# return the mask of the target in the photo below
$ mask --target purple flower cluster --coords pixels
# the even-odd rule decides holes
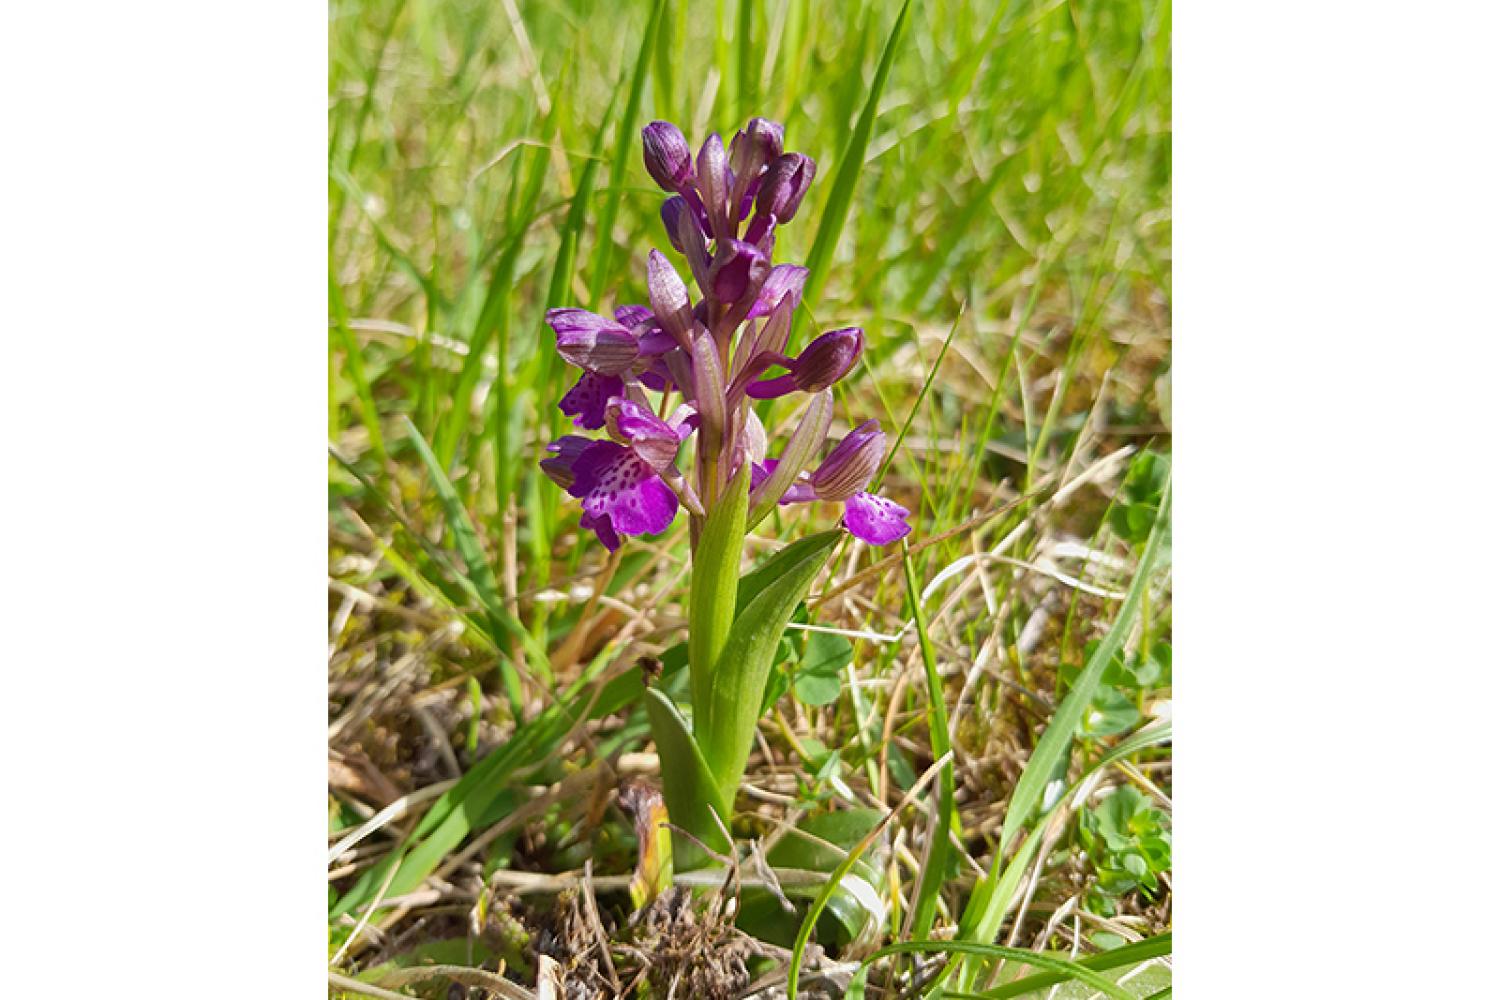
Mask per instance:
[[[669,196],[660,211],[669,242],[686,260],[700,296],[696,302],[668,257],[653,248],[647,261],[648,304],[617,307],[612,318],[575,308],[550,309],[545,318],[556,334],[559,355],[583,373],[558,404],[580,430],[605,430],[602,440],[569,434],[552,443],[541,466],[550,478],[583,502],[582,524],[613,551],[623,536],[665,531],[683,505],[695,520],[705,516],[746,462],[750,463],[749,524],[756,523],[778,504],[825,501],[844,504],[843,527],[869,544],[885,545],[909,533],[908,511],[888,499],[864,491],[884,458],[885,437],[874,419],[849,432],[814,470],[807,472],[827,437],[833,411],[830,386],[853,369],[864,347],[864,332],[855,326],[822,333],[793,357],[786,354],[793,315],[809,272],[798,265],[770,263],[778,226],[793,219],[816,173],[816,164],[803,154],[783,151],[783,127],[756,117],[725,146],[719,134],[710,135],[694,158],[682,132],[669,122],[654,121],[643,130],[645,167]],[[750,402],[795,394],[808,396],[802,415],[777,459],[767,458],[767,434]],[[694,438],[690,475],[678,469],[679,451]]]

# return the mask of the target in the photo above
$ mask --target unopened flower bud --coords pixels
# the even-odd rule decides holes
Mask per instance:
[[[660,212],[664,227],[673,248],[679,253],[685,253],[685,247],[679,235],[679,229],[682,215],[689,211],[685,199],[680,196],[673,196],[665,201],[662,206]]]
[[[709,289],[716,299],[724,303],[736,303],[748,297],[758,295],[771,269],[769,261],[754,245],[733,239],[722,239],[717,242],[717,249],[708,271]]]
[[[837,445],[810,478],[809,483],[819,500],[842,501],[861,491],[873,477],[884,455],[885,437],[876,420],[868,420],[852,431]]]
[[[774,215],[780,223],[789,222],[795,215],[816,174],[816,163],[810,158],[800,153],[788,153],[778,158],[771,164],[762,180],[756,203],[757,214]]]
[[[794,391],[818,392],[832,385],[851,370],[862,352],[864,344],[863,330],[859,328],[845,328],[825,333],[816,338],[792,361],[773,362],[787,365],[788,373],[774,378],[748,384],[745,391],[751,398],[762,399],[778,398]]]
[[[738,176],[758,173],[761,167],[781,157],[784,129],[782,125],[761,117],[753,117],[743,130],[737,133],[731,144],[731,167]]]
[[[680,191],[693,179],[693,166],[690,148],[681,131],[673,124],[663,121],[654,121],[643,128],[644,159],[647,172],[666,191]]]
[[[827,332],[814,339],[798,356],[793,363],[791,373],[798,389],[807,392],[817,392],[832,385],[851,370],[862,352],[864,345],[864,336],[861,328],[851,327]]]
[[[731,143],[729,151],[729,165],[735,180],[733,191],[736,213],[736,221],[743,220],[750,212],[759,188],[765,167],[782,155],[783,127],[765,118],[751,118],[745,129],[737,133]]]
[[[717,238],[730,236],[729,224],[731,180],[727,157],[721,137],[714,132],[704,142],[698,155],[696,170],[697,189],[702,198],[713,235]]]

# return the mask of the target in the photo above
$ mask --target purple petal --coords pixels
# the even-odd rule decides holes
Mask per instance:
[[[672,384],[670,373],[663,358],[659,356],[650,358],[648,366],[637,374],[638,381],[644,386],[654,391],[665,392]]]
[[[578,331],[590,332],[610,328],[619,328],[620,324],[613,320],[584,309],[570,307],[549,309],[545,315],[545,321],[559,334]]]
[[[612,553],[621,546],[621,540],[608,517],[596,518],[584,513],[580,518],[580,528],[587,530],[593,530],[602,544]]]
[[[578,457],[594,441],[577,435],[566,435],[545,447],[553,456],[539,462],[545,474],[556,483],[566,490],[575,480],[574,466]]]
[[[746,395],[755,399],[769,399],[778,398],[789,394],[798,388],[794,377],[790,373],[770,379],[751,383],[746,388]]]
[[[806,482],[793,482],[778,500],[781,505],[812,502],[818,499]],[[763,462],[752,464],[750,489],[753,493],[774,473],[780,463],[780,459],[767,459]]]
[[[769,314],[784,295],[791,293],[793,308],[799,303],[808,274],[808,269],[797,265],[783,264],[772,267],[754,305],[748,315],[749,319]]]
[[[662,532],[672,523],[678,507],[677,497],[649,466],[629,449],[611,441],[598,441],[583,451],[574,466],[576,480],[568,492],[582,499],[585,514],[594,519],[606,518],[617,532],[630,535]]]
[[[689,189],[683,196],[686,204],[691,214],[690,218],[697,223],[699,233],[706,238],[712,237],[712,233],[707,211],[702,199],[694,189]]]
[[[675,461],[681,440],[677,430],[659,418],[647,408],[634,401],[622,397],[610,400],[606,410],[606,421],[610,435],[618,441],[628,444],[634,452],[657,472],[665,472]]]
[[[768,478],[774,470],[778,463],[778,459],[767,459],[763,462],[752,462],[750,488],[751,492],[758,488],[764,480]]]
[[[591,330],[568,329],[557,332],[557,351],[569,363],[587,371],[607,375],[617,375],[630,369],[639,353],[636,337],[622,326],[612,325]]]
[[[787,153],[772,162],[767,169],[759,189],[756,206],[757,211],[762,214],[774,214],[780,222],[788,222],[792,220],[815,176],[817,164],[810,158],[798,153]]]
[[[750,295],[758,295],[769,275],[771,269],[768,257],[753,245],[734,239],[721,239],[716,241],[715,254],[710,265],[708,275],[712,294],[723,303],[735,303]]]
[[[638,343],[638,351],[640,356],[644,358],[653,358],[665,353],[678,345],[676,340],[668,333],[659,327],[652,327],[650,331],[642,335]]]
[[[611,397],[619,395],[624,392],[624,381],[617,376],[585,372],[575,384],[562,398],[558,405],[563,414],[574,416],[574,424],[580,428],[592,430],[604,427],[606,405]]]
[[[621,325],[631,330],[644,323],[655,323],[655,317],[650,308],[643,305],[630,304],[616,307],[615,314],[616,321]]]
[[[773,231],[777,221],[775,215],[756,214],[747,229],[744,237],[746,241],[759,246],[762,240]]]
[[[761,182],[761,176],[755,176],[748,184],[738,207],[738,213],[736,221],[742,221],[748,217],[754,206]]]
[[[632,400],[625,398],[616,398],[608,405],[608,414],[611,431],[622,435],[627,442],[650,436],[675,437],[675,432],[667,423],[646,407]]]
[[[817,498],[811,487],[804,481],[794,481],[778,502],[783,505],[787,505],[795,503],[809,503],[815,501]]]
[[[910,512],[889,499],[873,494],[861,492],[850,496],[845,502],[844,527],[856,537],[872,545],[883,546],[903,537],[912,530],[906,520]]]

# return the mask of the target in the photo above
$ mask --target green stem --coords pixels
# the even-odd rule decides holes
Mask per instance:
[[[726,643],[734,618],[737,585],[745,535],[750,464],[744,461],[735,477],[712,503],[694,554],[690,588],[688,648],[695,730],[700,728],[707,715],[707,701],[715,666]],[[710,459],[707,478],[712,482],[716,471]]]

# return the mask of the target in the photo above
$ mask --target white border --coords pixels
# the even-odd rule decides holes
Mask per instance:
[[[5,754],[6,994],[149,991],[164,996],[310,995],[324,988],[325,101],[326,9],[320,5],[84,4],[10,6],[0,31],[3,326],[4,488]],[[1177,802],[1177,982],[1180,996],[1468,996],[1488,988],[1483,913],[1495,891],[1489,806],[1496,702],[1493,393],[1497,357],[1496,12],[1491,6],[1185,4],[1176,16],[1175,162]]]
[[[1500,278],[1495,39],[1500,22],[1493,4],[1184,4],[1176,13],[1175,56],[1175,646],[1174,901],[1177,996],[1187,997],[1482,996],[1494,991],[1482,916],[1497,887],[1488,844],[1499,662],[1489,635],[1495,612],[1494,411]]]
[[[0,101],[4,107],[0,180],[4,350],[3,568],[0,572],[6,797],[0,858],[5,866],[0,993],[244,997],[320,995],[325,987],[326,338],[326,7],[321,4],[84,3],[7,5],[0,17]]]

